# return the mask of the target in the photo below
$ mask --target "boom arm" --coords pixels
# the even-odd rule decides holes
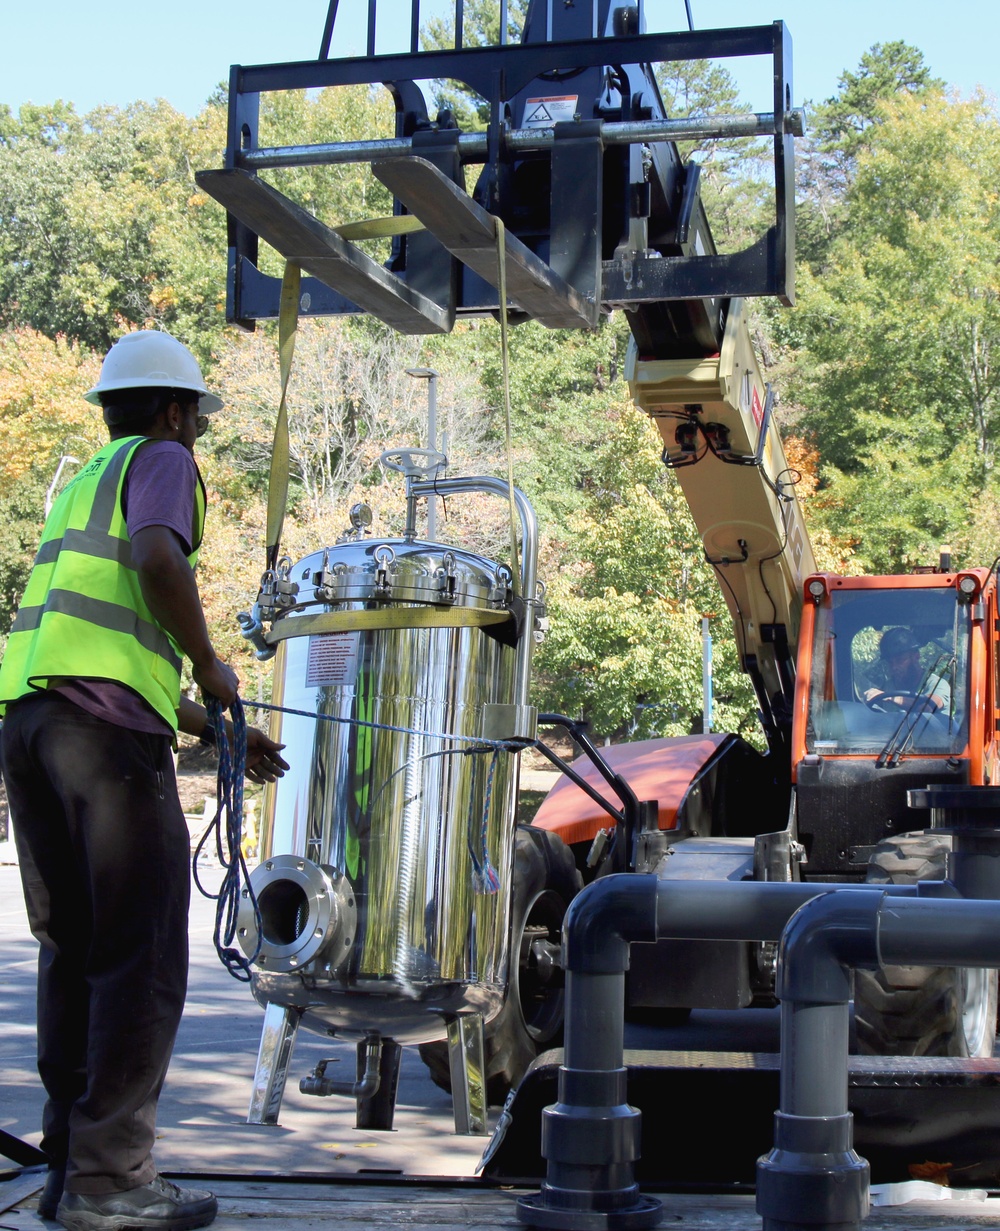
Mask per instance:
[[[716,571],[733,622],[743,668],[752,677],[770,747],[786,744],[790,729],[794,683],[793,666],[801,616],[803,581],[816,567],[801,507],[793,489],[798,476],[789,468],[771,410],[771,394],[763,381],[747,324],[744,300],[731,300],[720,354],[709,358],[664,360],[641,358],[634,342],[630,345],[626,373],[634,401],[653,418],[664,441],[664,459],[676,472],[703,542],[706,557]]]

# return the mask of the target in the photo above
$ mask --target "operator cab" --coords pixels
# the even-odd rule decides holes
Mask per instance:
[[[805,751],[823,756],[853,754],[880,756],[961,753],[968,743],[968,667],[972,609],[954,587],[930,589],[834,590],[816,610]]]
[[[996,617],[995,582],[987,570],[878,577],[846,577],[818,573],[806,579],[792,738],[795,830],[805,853],[804,879],[843,880],[864,879],[869,858],[878,842],[891,836],[925,828],[929,818],[908,808],[908,791],[934,785],[974,785],[988,779],[995,766],[993,644],[987,633]]]

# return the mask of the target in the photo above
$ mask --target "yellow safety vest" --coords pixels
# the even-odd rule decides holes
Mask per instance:
[[[132,436],[111,441],[90,460],[60,494],[47,519],[32,570],[0,666],[0,714],[10,702],[59,678],[107,679],[129,686],[142,697],[176,731],[182,651],[167,632],[157,623],[142,597],[122,507],[122,494],[129,463],[149,438]],[[203,533],[206,504],[205,491],[199,474],[191,539],[193,550],[187,559],[194,568]]]

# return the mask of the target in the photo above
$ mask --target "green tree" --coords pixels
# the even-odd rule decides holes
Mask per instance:
[[[0,654],[4,648],[20,599],[29,576],[40,537],[44,517],[45,479],[35,470],[0,495],[0,513],[6,530],[0,548]]]
[[[509,330],[509,372],[516,479],[537,508],[541,523],[561,527],[581,505],[597,447],[610,431],[609,408],[625,396],[623,371],[627,340],[626,323],[619,313],[595,331],[549,331],[532,321]],[[461,362],[475,373],[486,399],[488,440],[505,457],[504,405],[499,327],[493,322],[477,322],[460,336],[433,344],[437,353],[461,352]]]
[[[314,93],[302,91],[275,91],[262,96],[259,135],[261,145],[305,145],[339,141],[347,142],[395,136],[395,111],[389,92],[382,86],[329,87]],[[319,165],[273,169],[262,174],[269,182],[329,226],[392,214],[392,196],[372,174],[366,162],[327,166]],[[261,265],[267,272],[280,274],[284,260],[263,244]],[[372,243],[369,254],[383,260],[389,255],[387,241]]]
[[[0,466],[0,495],[10,494],[34,470],[46,484],[51,480],[62,456],[69,455],[85,460],[104,442],[106,435],[100,413],[83,400],[83,393],[98,381],[101,360],[64,338],[51,339],[27,327],[0,332],[0,421],[5,447]]]
[[[813,109],[811,119],[819,150],[827,159],[830,172],[844,189],[850,184],[859,154],[869,146],[870,129],[880,121],[882,105],[905,95],[916,97],[945,90],[944,80],[933,76],[919,49],[900,40],[877,44],[863,54],[857,72],[845,70],[838,81],[838,92]]]
[[[845,195],[852,182],[860,154],[868,147],[873,127],[881,121],[883,106],[904,95],[916,97],[944,89],[944,81],[932,76],[920,50],[901,41],[873,45],[862,57],[857,71],[846,70],[839,79],[837,93],[816,106],[807,105],[808,131],[805,140],[798,143],[798,187],[800,198],[796,223],[800,258],[815,266],[822,262],[831,239],[846,217]]]
[[[221,148],[224,113],[208,112],[197,122],[189,121],[163,102],[153,105],[138,102],[125,109],[98,108],[82,118],[63,103],[47,109],[24,107],[16,119],[7,108],[0,118],[0,324],[30,325],[51,337],[63,335],[102,351],[124,328],[156,321],[185,339],[204,356],[222,325],[221,296],[211,273],[211,257],[225,250],[222,221],[204,216],[205,198],[195,192],[192,169],[207,158],[207,147]]]
[[[823,279],[804,275],[793,327],[801,344],[793,395],[807,409],[801,421],[823,456],[827,514],[841,525],[858,508],[856,483],[889,499],[863,529],[871,535],[880,519],[895,528],[875,557],[903,564],[930,538],[959,535],[974,494],[993,484],[1000,406],[1000,126],[994,102],[980,94],[967,101],[928,92],[884,104],[880,122],[869,131],[846,196],[848,212],[841,235],[833,243]],[[911,484],[940,494],[935,502],[920,501]]]
[[[0,637],[6,636],[34,558],[44,521],[46,494],[55,482],[63,457],[62,482],[72,475],[77,461],[85,461],[106,438],[100,414],[83,400],[82,393],[96,382],[100,364],[93,356],[62,338],[52,340],[29,328],[0,332],[0,428],[6,445],[0,465],[0,515],[6,530],[0,550]]]
[[[699,537],[676,481],[660,464],[660,438],[644,415],[628,403],[617,407],[609,423],[609,435],[595,462],[586,508],[570,521],[571,539],[550,545],[547,599],[552,626],[537,655],[537,695],[541,706],[589,718],[596,733],[637,738],[691,733],[701,725],[701,616],[721,609],[717,582],[702,557]],[[716,622],[715,685],[715,725],[760,740],[755,703],[746,677],[740,676],[730,622],[726,616]]]

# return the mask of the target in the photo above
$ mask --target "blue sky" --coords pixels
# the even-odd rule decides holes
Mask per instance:
[[[227,78],[229,65],[312,59],[317,55],[327,7],[326,0],[172,0],[169,5],[100,6],[83,0],[11,0],[4,15],[0,54],[0,101],[16,109],[24,102],[72,101],[81,113],[100,103],[123,105],[137,99],[165,98],[181,111],[195,115],[217,83]],[[765,24],[780,17],[789,26],[794,42],[794,102],[820,101],[834,92],[841,71],[856,67],[862,53],[875,43],[900,38],[921,48],[933,72],[966,95],[978,85],[1000,95],[1000,2],[994,0],[729,0],[690,0],[697,28]],[[357,54],[362,46],[365,0],[341,0],[334,54]],[[403,50],[392,38],[403,38],[408,4],[400,0],[380,0],[379,51]],[[767,75],[746,61],[729,63],[751,107],[769,111]],[[645,0],[649,29],[675,29],[687,26],[683,0]],[[429,10],[441,0],[423,0]]]

